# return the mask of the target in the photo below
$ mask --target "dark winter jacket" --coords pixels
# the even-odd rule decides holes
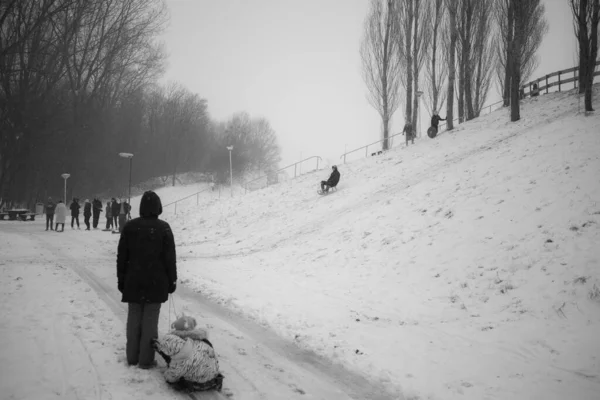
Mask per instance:
[[[112,202],[111,207],[112,211],[112,215],[113,217],[117,217],[119,214],[120,207],[119,203],[116,202],[116,200]]]
[[[335,187],[338,183],[340,179],[340,174],[336,167],[331,174],[328,180],[327,181],[327,185],[331,187]]]
[[[402,133],[406,135],[408,138],[412,137],[413,133],[413,128],[411,123],[409,122],[407,122],[404,126]]]
[[[91,203],[88,202],[84,204],[84,210],[83,214],[86,218],[87,217],[91,216]]]
[[[71,214],[71,216],[75,217],[79,215],[80,206],[77,202],[73,201],[70,206]]]
[[[439,121],[444,121],[447,119],[442,118],[438,115],[433,115],[431,119],[431,126],[436,128],[437,129],[439,125]]]
[[[49,200],[46,204],[45,209],[46,207],[46,215],[54,215],[56,207],[56,205],[54,202],[50,201]]]
[[[124,201],[120,204],[118,216],[119,215],[127,215],[131,212],[130,211],[131,208],[127,202]],[[161,205],[161,209],[162,211],[162,207]]]
[[[117,273],[118,287],[122,294],[122,302],[135,303],[162,303],[167,301],[169,295],[174,289],[177,278],[175,242],[173,234],[168,223],[157,218],[163,212],[160,198],[153,192],[145,192],[140,203],[140,217],[127,222],[124,226],[119,241],[117,257]]]
[[[102,202],[100,200],[96,199],[94,199],[92,203],[93,207],[93,211],[94,215],[99,215],[103,210]]]

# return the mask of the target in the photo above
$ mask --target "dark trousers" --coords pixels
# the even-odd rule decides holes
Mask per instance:
[[[126,215],[124,214],[120,214],[119,217],[119,232],[122,232],[123,226],[125,225],[126,221]]]
[[[105,229],[107,230],[112,228],[113,224],[113,218],[111,217],[107,217],[106,220],[106,227]]]
[[[51,229],[49,230],[53,230],[53,224],[54,214],[46,214],[46,230]]]
[[[142,304],[134,303],[128,303],[128,311],[126,331],[127,340],[126,349],[127,362],[131,365],[139,364],[141,366],[148,366],[152,364],[155,358],[155,352],[152,346],[152,339],[158,338],[158,328],[159,316],[161,303],[146,303]]]
[[[118,217],[119,216],[115,215],[113,217],[113,223],[114,229],[117,229],[118,227]]]
[[[61,231],[64,231],[64,225],[66,224],[62,223],[56,223],[56,225],[55,229],[58,233],[58,228],[60,224],[62,227]]]
[[[84,213],[84,222],[86,226],[86,229],[89,230],[90,228],[90,217],[92,216],[88,215],[85,215]]]
[[[93,227],[95,230],[98,226],[100,213],[98,212],[94,212],[93,215]]]
[[[73,216],[72,214],[71,222],[71,226],[73,229],[75,221],[76,222],[78,229],[80,225],[79,222],[79,216],[77,215]]]
[[[325,192],[329,190],[330,186],[329,186],[327,181],[321,181],[321,188],[323,192]]]

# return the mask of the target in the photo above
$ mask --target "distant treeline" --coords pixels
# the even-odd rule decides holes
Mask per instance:
[[[234,145],[233,162],[234,175],[251,169],[267,170],[280,161],[280,151],[275,133],[266,119],[253,119],[245,113],[237,114],[223,123],[210,118],[206,100],[177,83],[161,86],[156,83],[164,72],[166,55],[158,39],[166,24],[165,2],[161,0],[2,0],[0,4],[0,204],[5,201],[30,203],[50,195],[62,197],[62,173],[70,173],[67,197],[89,197],[96,193],[108,191],[125,194],[129,177],[129,161],[117,155],[121,152],[133,153],[133,183],[140,182],[153,177],[192,171],[213,173],[216,180],[226,180],[229,174],[229,153],[225,146]]]

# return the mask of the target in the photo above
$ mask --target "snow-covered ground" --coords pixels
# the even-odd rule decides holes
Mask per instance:
[[[408,397],[439,399],[599,399],[600,385],[600,153],[599,116],[578,114],[578,98],[572,93],[555,93],[524,102],[521,121],[511,124],[505,109],[459,126],[453,133],[444,133],[435,140],[423,139],[417,145],[340,166],[342,177],[338,193],[324,197],[316,196],[317,182],[327,176],[329,170],[304,176],[290,182],[173,215],[166,216],[176,230],[182,279],[189,285],[273,328],[281,335],[370,376],[374,380],[402,388]]]
[[[208,326],[223,363],[229,394],[242,399],[343,398],[369,399],[393,397],[361,389],[367,382],[354,383],[353,395],[338,393],[326,375],[337,376],[337,384],[348,388],[356,378],[346,379],[331,365],[325,373],[306,372],[324,360],[307,362],[313,367],[297,367],[310,358],[310,353],[295,354],[285,340],[330,359],[388,389],[399,399],[563,399],[593,400],[600,394],[600,153],[599,116],[577,114],[578,98],[571,93],[556,93],[523,102],[521,122],[509,123],[506,109],[478,118],[432,140],[425,138],[407,148],[400,147],[378,156],[338,166],[343,177],[335,194],[321,197],[316,194],[318,182],[329,174],[329,168],[247,194],[232,197],[207,192],[164,213],[177,238],[180,282],[176,304]],[[170,398],[155,374],[123,365],[123,310],[116,292],[114,257],[118,235],[97,231],[43,232],[41,223],[4,222],[0,222],[1,329],[2,359],[0,387],[13,398]],[[178,186],[157,190],[164,204],[199,190]],[[231,318],[203,303],[196,291],[234,313]],[[254,322],[274,330],[282,339],[256,329]],[[162,308],[161,332],[168,326],[169,313]],[[246,315],[250,321],[242,322],[235,313]]]

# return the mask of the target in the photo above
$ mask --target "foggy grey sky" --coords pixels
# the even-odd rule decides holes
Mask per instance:
[[[240,111],[247,111],[253,116],[265,116],[276,131],[282,148],[283,166],[311,155],[319,155],[337,164],[346,144],[349,150],[380,139],[380,118],[366,100],[366,88],[360,73],[359,47],[369,0],[167,0],[170,9],[171,23],[164,38],[169,60],[165,79],[178,81],[208,100],[209,110],[213,117],[223,120]],[[545,0],[546,14],[550,28],[540,51],[540,65],[532,78],[575,65],[575,40],[568,0]],[[403,122],[402,114],[398,112],[392,123],[392,133],[400,132]],[[487,104],[499,100],[499,94],[492,88]],[[422,106],[421,119],[429,118],[426,109]]]

